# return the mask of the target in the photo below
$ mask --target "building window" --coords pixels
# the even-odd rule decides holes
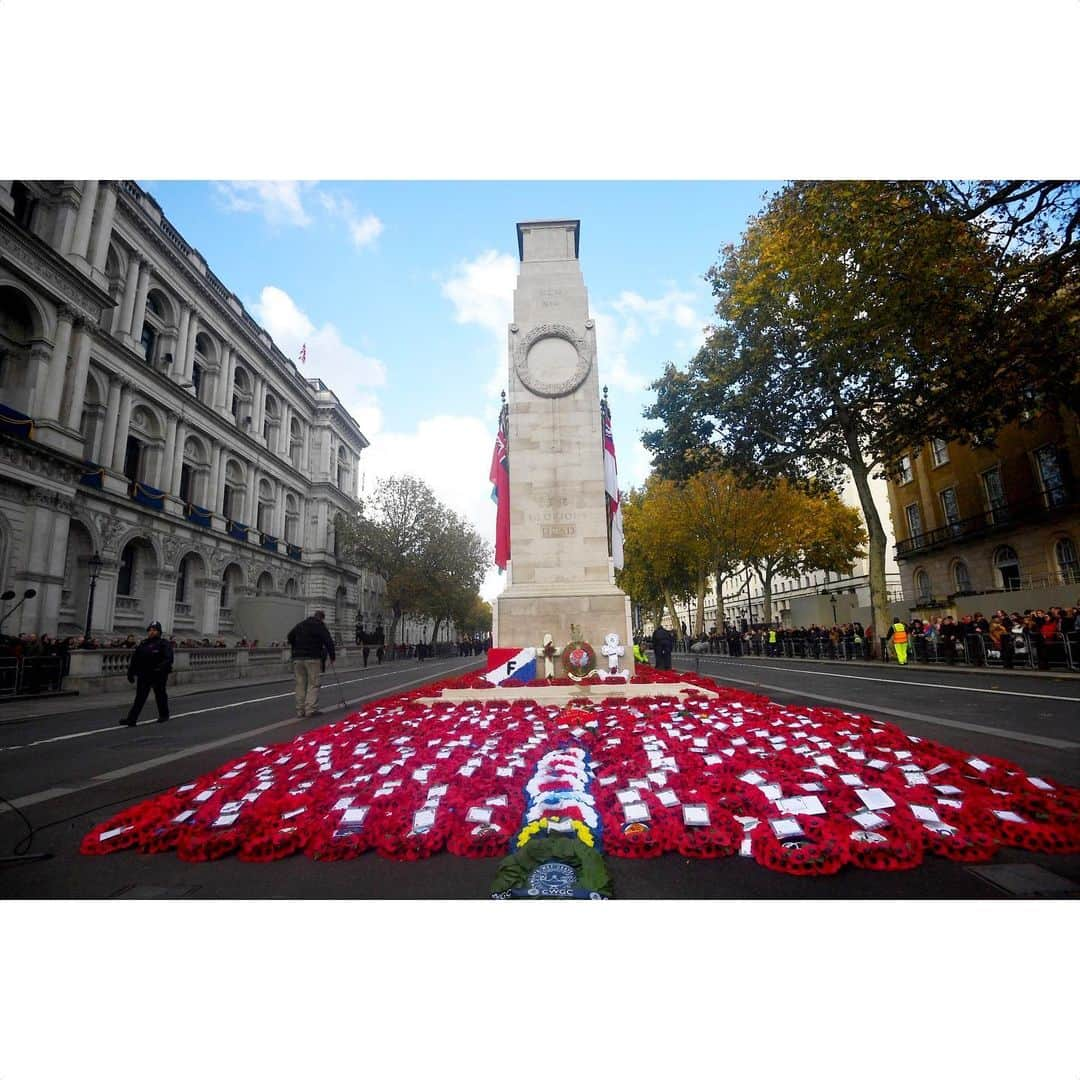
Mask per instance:
[[[909,456],[905,455],[900,459],[899,466],[899,480],[900,484],[906,484],[911,482],[913,478],[911,460]]]
[[[995,524],[1002,523],[1008,520],[1007,502],[1004,491],[1000,467],[996,466],[981,474],[984,495],[991,522]]]
[[[10,190],[14,205],[13,212],[15,223],[23,229],[30,230],[34,209],[36,205],[36,201],[32,196],[30,189],[22,182],[14,181]]]
[[[1002,587],[1006,589],[1020,589],[1020,566],[1017,554],[1012,547],[1006,545],[997,549],[994,555],[994,565],[1000,575]]]
[[[955,488],[946,488],[941,491],[939,496],[946,525],[953,526],[960,520],[960,516],[957,496]],[[951,528],[951,532],[954,536],[959,532],[959,528]]]
[[[1078,560],[1076,547],[1070,538],[1061,538],[1055,545],[1054,551],[1059,573],[1063,582],[1069,584],[1080,582],[1080,564]]]
[[[192,501],[192,496],[191,492],[192,486],[192,467],[185,463],[181,469],[179,498],[185,502]]]
[[[234,488],[226,484],[223,488],[222,513],[225,518],[230,520],[234,520],[233,507]]]
[[[911,504],[905,507],[905,512],[910,539],[922,535],[923,530],[921,519],[921,511],[918,504]]]
[[[948,446],[946,442],[939,438],[931,439],[931,454],[934,466],[939,466],[948,463],[950,459],[949,457]]]
[[[1034,456],[1038,478],[1046,504],[1050,507],[1061,506],[1067,502],[1067,490],[1060,457],[1056,447],[1052,445],[1047,445],[1035,451]]]
[[[136,437],[129,435],[127,439],[123,469],[123,473],[129,480],[134,481],[139,478],[139,471],[142,453],[142,443]]]
[[[192,380],[195,396],[201,400],[201,387],[203,379],[203,367],[200,363],[194,362],[192,370]]]
[[[234,418],[238,418],[239,414],[240,402],[239,396],[234,393],[232,397],[231,406],[231,413]]]
[[[917,600],[917,603],[924,603],[930,599],[932,595],[930,578],[926,571],[919,569],[914,576],[914,583]]]
[[[961,560],[957,560],[953,567],[953,577],[956,591],[962,593],[972,592],[970,577],[968,568],[965,562]]]
[[[131,596],[135,569],[135,545],[129,543],[125,548],[121,556],[117,585],[117,594],[123,596]]]
[[[190,563],[190,556],[185,556],[181,562],[178,570],[176,586],[176,592],[175,599],[177,603],[182,603],[186,602],[187,579]]]
[[[146,362],[151,363],[153,359],[155,342],[157,337],[156,330],[148,323],[144,323],[141,336],[140,343],[143,348]]]

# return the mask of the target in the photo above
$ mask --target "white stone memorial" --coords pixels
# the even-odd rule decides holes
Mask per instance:
[[[508,448],[510,499],[510,559],[507,586],[494,604],[494,639],[497,647],[523,646],[541,641],[545,632],[551,632],[560,648],[570,640],[572,623],[597,652],[608,634],[615,633],[623,641],[632,640],[630,599],[616,587],[609,547],[595,331],[578,258],[580,222],[573,220],[523,222],[517,225],[520,267],[509,334]]]

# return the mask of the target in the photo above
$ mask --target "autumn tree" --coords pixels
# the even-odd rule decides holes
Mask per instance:
[[[339,542],[348,559],[381,575],[386,582],[386,597],[394,616],[388,634],[388,644],[394,644],[402,614],[409,612],[435,619],[435,632],[443,620],[467,609],[478,590],[491,556],[490,548],[471,525],[440,502],[425,482],[411,475],[385,479],[362,505],[361,513],[356,519],[339,523]]]
[[[989,239],[971,222],[945,207],[932,184],[906,183],[798,183],[786,185],[749,224],[739,245],[726,247],[707,275],[716,298],[717,323],[684,374],[670,367],[655,385],[658,399],[645,415],[664,424],[642,440],[655,453],[654,466],[666,477],[686,477],[717,461],[763,484],[782,476],[795,483],[837,484],[846,469],[853,479],[868,531],[871,595],[875,622],[883,626],[889,613],[885,588],[885,532],[869,488],[871,474],[892,470],[902,453],[936,435],[946,438],[985,422],[985,396],[968,395],[956,398],[957,368],[968,362],[967,346],[987,364],[985,313],[1001,280]]]
[[[624,567],[616,575],[618,586],[647,612],[655,615],[658,623],[666,608],[671,618],[673,629],[679,634],[680,625],[673,598],[689,595],[698,583],[698,565],[689,555],[681,495],[676,484],[651,477],[643,489],[632,489],[624,499]]]

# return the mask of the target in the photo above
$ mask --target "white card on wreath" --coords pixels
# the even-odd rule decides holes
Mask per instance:
[[[637,789],[629,788],[616,792],[616,796],[620,803],[625,807],[629,805],[637,803],[641,801],[640,793]]]
[[[857,789],[856,794],[868,810],[888,809],[896,805],[893,799],[883,790],[879,788]]]
[[[466,822],[470,823],[485,824],[490,824],[493,812],[491,808],[486,806],[482,807],[476,806],[469,809],[466,815]]]
[[[651,817],[648,806],[642,802],[626,804],[623,806],[624,820],[629,823],[651,820]]]
[[[803,831],[797,820],[785,818],[769,820],[769,824],[777,838],[784,839],[796,837],[804,835]]]
[[[656,792],[656,797],[663,807],[672,807],[678,805],[680,801],[676,793],[670,789],[664,789]]]
[[[777,800],[776,805],[781,812],[787,814],[805,814],[814,815],[826,813],[826,809],[816,795],[808,795],[806,796],[788,798]]]
[[[865,811],[852,815],[852,819],[865,829],[871,829],[888,823],[886,819],[871,811]]]
[[[707,826],[711,823],[707,806],[703,804],[684,804],[683,809],[683,814],[684,824],[691,826]]]
[[[921,822],[936,822],[940,820],[939,816],[933,808],[909,803],[909,807],[914,816]]]

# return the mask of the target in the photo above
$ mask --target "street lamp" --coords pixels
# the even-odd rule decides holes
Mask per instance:
[[[35,588],[28,588],[25,591],[22,599],[7,612],[0,621],[1,627],[8,617],[23,604],[25,600],[33,598],[38,594]],[[7,590],[0,596],[0,600],[6,602],[14,598],[17,594],[12,590]]]
[[[96,582],[103,566],[103,561],[96,550],[87,563],[90,574],[90,579],[85,633],[84,637],[89,640],[91,635],[91,628]]]
[[[822,589],[821,594],[829,597],[831,603],[833,615],[833,626],[837,625],[836,597],[835,593],[827,589]]]

